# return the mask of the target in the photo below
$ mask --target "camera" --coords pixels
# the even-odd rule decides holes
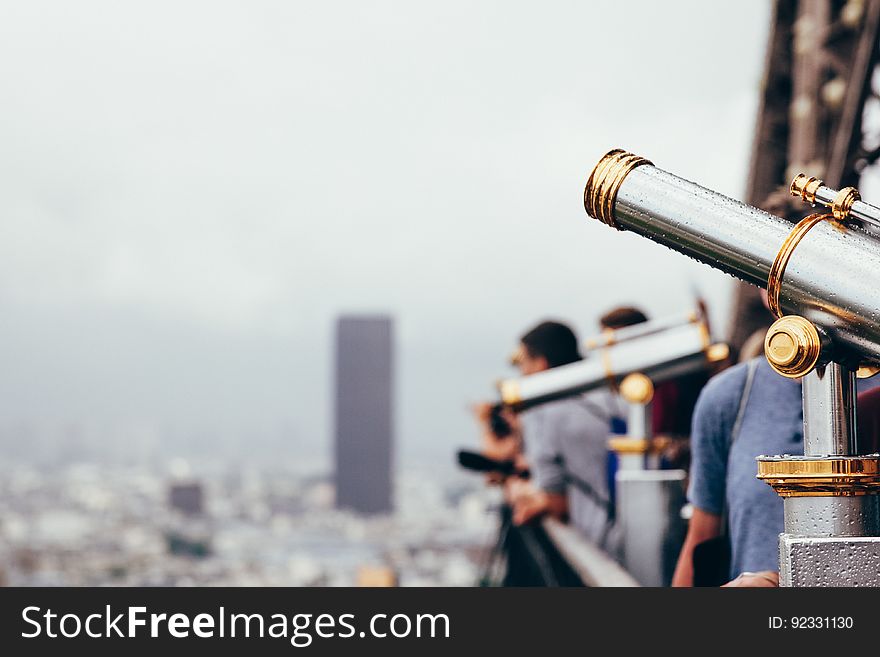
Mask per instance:
[[[489,426],[491,431],[496,437],[501,438],[509,436],[512,432],[512,428],[509,422],[503,417],[502,413],[504,408],[504,404],[496,404],[491,407],[489,415]]]

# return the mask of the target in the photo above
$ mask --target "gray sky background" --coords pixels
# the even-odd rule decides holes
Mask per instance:
[[[581,205],[584,178],[603,151],[620,146],[648,157],[665,169],[732,196],[743,196],[763,62],[770,3],[748,2],[166,2],[3,2],[0,14],[0,426],[83,426],[134,441],[145,432],[287,433],[310,446],[309,458],[330,455],[333,320],[339,312],[390,312],[398,322],[398,435],[404,463],[430,456],[451,461],[451,448],[476,438],[464,406],[492,392],[491,382],[507,372],[504,359],[520,333],[541,317],[565,318],[590,335],[600,312],[619,302],[639,304],[657,316],[687,309],[695,287],[708,297],[719,329],[726,317],[731,280],[636,236],[620,234],[587,218]]]

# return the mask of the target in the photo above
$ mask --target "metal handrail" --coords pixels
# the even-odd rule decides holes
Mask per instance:
[[[599,548],[580,534],[572,527],[552,518],[546,518],[541,522],[544,530],[561,555],[587,586],[594,587],[639,587],[638,582],[620,565]]]

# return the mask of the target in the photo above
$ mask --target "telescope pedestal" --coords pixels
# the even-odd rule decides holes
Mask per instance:
[[[676,563],[687,529],[687,524],[680,514],[686,502],[684,481],[686,477],[685,470],[641,470],[618,470],[616,478],[617,497],[616,504],[617,519],[621,530],[623,565],[642,586],[666,586],[670,584]]]
[[[788,497],[784,498],[785,516],[785,533],[780,535],[780,585],[788,587],[832,586],[837,587],[880,586],[880,497],[874,493],[860,496],[838,497]]]
[[[659,470],[658,442],[653,437],[651,422],[651,399],[653,395],[653,384],[644,375],[632,375],[622,382],[620,392],[629,405],[627,424],[627,436],[611,438],[608,446],[617,453],[618,467],[616,475],[616,519],[621,532],[623,566],[642,586],[669,586],[686,530],[686,524],[681,515],[681,510],[686,502],[684,482],[687,474],[682,470]]]
[[[762,456],[758,458],[758,477],[769,483],[784,500],[784,530],[779,539],[780,561],[780,585],[789,587],[812,586],[880,586],[880,455],[857,456],[859,449],[855,426],[855,373],[848,368],[833,362],[808,373],[803,380],[804,430],[805,456]]]
[[[780,534],[780,586],[789,587],[880,587],[880,538],[871,537],[827,538],[804,538]]]

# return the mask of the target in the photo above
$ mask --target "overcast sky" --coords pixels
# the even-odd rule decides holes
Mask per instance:
[[[717,325],[726,317],[731,280],[644,239],[616,232],[586,217],[581,201],[585,177],[603,152],[619,146],[648,157],[663,168],[735,197],[743,196],[763,62],[770,3],[649,2],[154,2],[31,2],[0,3],[0,425],[77,425],[230,432],[285,431],[312,445],[311,457],[330,455],[333,320],[339,312],[389,312],[397,319],[398,433],[404,464],[427,454],[443,456],[476,437],[464,406],[492,393],[491,381],[508,372],[504,360],[519,334],[544,316],[569,320],[584,334],[594,333],[596,316],[616,303],[636,303],[657,316],[689,309],[694,288],[708,296]]]

